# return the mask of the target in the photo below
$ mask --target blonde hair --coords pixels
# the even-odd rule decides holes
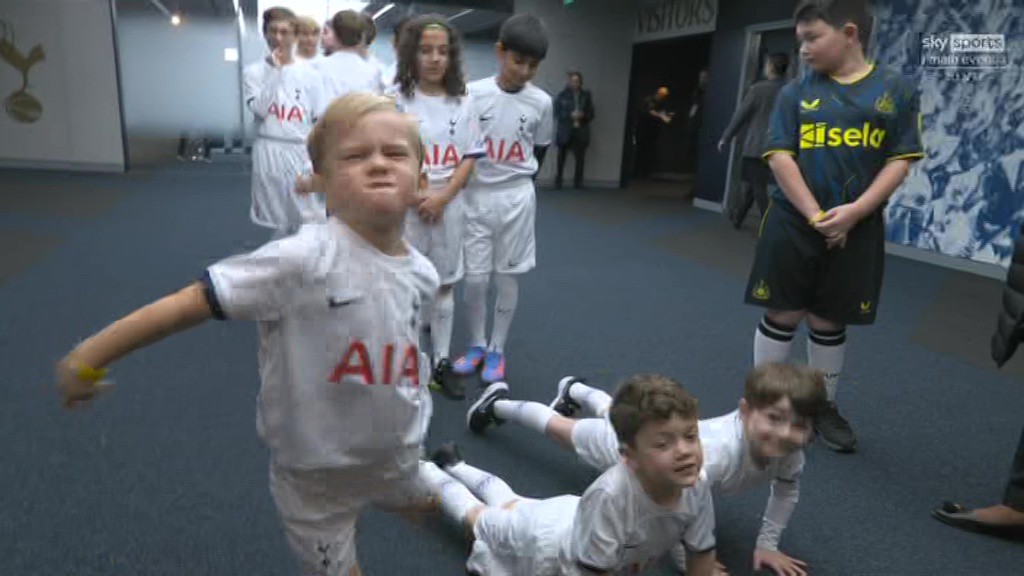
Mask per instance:
[[[307,16],[301,16],[297,18],[297,28],[299,32],[310,32],[314,34],[320,34],[320,25],[314,18]]]
[[[299,183],[299,191],[321,191],[325,189],[323,178],[327,164],[325,156],[330,148],[333,134],[345,137],[363,117],[374,112],[397,112],[395,99],[366,92],[354,92],[336,99],[329,105],[324,115],[317,121],[307,139],[307,150],[313,166],[313,177]],[[401,114],[405,119],[406,128],[410,145],[416,150],[417,166],[421,166],[424,158],[424,149],[420,138],[418,124],[411,115]]]

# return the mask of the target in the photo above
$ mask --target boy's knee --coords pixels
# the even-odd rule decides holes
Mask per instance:
[[[828,320],[815,315],[812,313],[807,313],[807,324],[810,329],[818,331],[838,331],[844,329],[845,325]]]
[[[795,329],[808,313],[803,310],[768,310],[764,315],[773,323],[783,327]]]
[[[576,420],[555,413],[549,420],[545,428],[546,435],[564,448],[571,450],[573,448],[572,439],[572,433]]]

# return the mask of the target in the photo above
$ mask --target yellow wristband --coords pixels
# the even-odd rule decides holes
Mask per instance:
[[[77,376],[82,380],[95,383],[105,378],[108,372],[107,368],[96,369],[83,364],[77,367]]]
[[[827,214],[825,211],[820,210],[818,213],[808,220],[808,223],[813,226],[815,224],[821,221]]]

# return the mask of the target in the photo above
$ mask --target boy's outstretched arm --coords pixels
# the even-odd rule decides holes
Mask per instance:
[[[65,406],[70,408],[81,402],[88,400],[106,387],[97,380],[101,377],[95,372],[133,351],[158,341],[168,336],[195,326],[212,317],[213,313],[208,302],[202,283],[196,282],[175,293],[143,307],[120,319],[83,341],[64,357],[57,365],[58,386]]]

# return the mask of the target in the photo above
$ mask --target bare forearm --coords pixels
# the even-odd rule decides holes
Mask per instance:
[[[875,178],[871,184],[854,203],[864,216],[870,215],[889,199],[905,178],[909,172],[910,162],[902,159],[888,162]]]
[[[794,158],[787,153],[774,153],[769,158],[769,165],[779,185],[789,201],[803,216],[809,220],[816,216],[821,210],[820,206],[813,194],[808,187]]]
[[[95,368],[101,368],[138,349],[158,341],[170,335],[198,325],[212,315],[201,284],[197,282],[173,294],[146,306],[113,323],[81,343],[69,354],[68,359]]]
[[[711,576],[714,574],[716,557],[714,549],[709,551],[700,553],[687,553],[687,574],[690,576]]]
[[[455,197],[465,186],[472,174],[475,164],[475,158],[465,158],[458,166],[454,172],[447,186],[449,200]]]

